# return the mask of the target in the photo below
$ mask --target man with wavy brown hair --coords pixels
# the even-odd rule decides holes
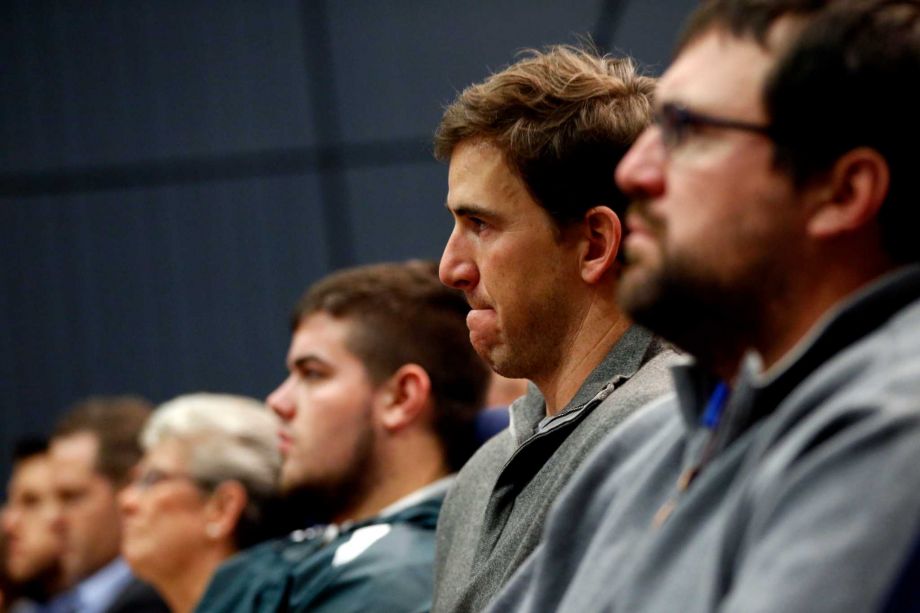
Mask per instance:
[[[602,436],[634,410],[669,389],[665,367],[674,354],[644,329],[632,325],[615,304],[625,199],[613,183],[613,171],[619,159],[650,121],[653,80],[639,75],[630,59],[611,58],[577,48],[561,46],[530,53],[511,66],[466,89],[445,112],[435,139],[436,156],[450,164],[447,206],[456,222],[441,261],[440,276],[444,284],[463,290],[473,310],[467,318],[471,341],[478,352],[500,375],[531,380],[528,394],[511,405],[511,427],[487,443],[462,470],[439,521],[435,611],[473,611],[481,609],[538,544],[544,519],[556,495]]]

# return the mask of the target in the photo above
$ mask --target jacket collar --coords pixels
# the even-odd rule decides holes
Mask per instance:
[[[554,428],[557,424],[564,423],[593,403],[599,402],[624,381],[632,377],[644,363],[650,350],[656,349],[655,345],[660,342],[647,329],[634,325],[629,328],[584,381],[570,402],[555,416],[547,417],[545,400],[539,389],[532,383],[528,384],[528,393],[514,402],[509,409],[510,417],[509,429],[516,447],[538,432]]]
[[[876,330],[903,308],[920,297],[920,265],[909,265],[897,269],[872,282],[844,299],[822,317],[793,349],[769,370],[764,370],[761,356],[752,350],[745,354],[726,411],[735,414],[732,421],[739,422],[737,412],[743,408],[746,413],[737,428],[742,430],[777,407],[799,384],[838,353]],[[672,368],[679,403],[687,430],[698,428],[703,409],[718,379],[693,362]]]

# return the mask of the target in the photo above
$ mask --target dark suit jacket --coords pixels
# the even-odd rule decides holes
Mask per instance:
[[[152,586],[137,579],[133,578],[119,594],[107,609],[105,613],[169,613],[170,609]]]

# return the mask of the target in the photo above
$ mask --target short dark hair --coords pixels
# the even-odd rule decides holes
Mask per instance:
[[[774,165],[787,172],[800,189],[829,170],[841,156],[858,147],[872,148],[885,158],[890,174],[889,192],[877,218],[887,254],[894,262],[920,261],[920,248],[914,242],[915,229],[920,225],[920,184],[913,177],[917,160],[914,136],[920,132],[920,99],[914,86],[920,76],[920,7],[915,0],[708,0],[690,17],[677,44],[677,53],[701,35],[718,27],[739,38],[750,37],[764,47],[771,27],[783,16],[803,17],[800,28],[785,47],[767,78],[763,95],[765,109],[770,121],[770,135],[775,144]]]
[[[599,55],[595,50],[564,46],[553,46],[544,51],[528,50],[522,59],[480,83],[468,87],[446,108],[435,136],[435,157],[446,162],[459,142],[480,139],[497,146],[512,169],[519,174],[533,199],[548,212],[558,229],[579,220],[593,206],[604,205],[623,216],[628,201],[612,180],[614,169],[630,146],[651,121],[654,78],[639,75],[632,60]]]
[[[679,35],[675,49],[675,56],[701,36],[715,29],[721,29],[737,38],[750,38],[765,48],[770,29],[778,19],[788,16],[807,16],[823,8],[835,0],[706,0],[687,19]]]
[[[314,284],[300,300],[292,315],[292,329],[296,330],[309,315],[323,313],[350,322],[351,328],[346,343],[349,350],[362,361],[372,381],[379,385],[405,364],[416,364],[422,367],[431,379],[436,432],[442,442],[448,463],[452,469],[459,469],[475,449],[473,425],[477,413],[482,407],[490,372],[470,343],[465,320],[469,307],[462,293],[443,286],[437,276],[437,265],[432,262],[412,261],[404,263],[377,264],[347,269],[328,276]]]
[[[93,396],[80,401],[72,406],[57,423],[52,438],[58,438],[86,432],[94,435],[98,443],[98,449],[95,470],[107,478],[118,487],[125,485],[129,480],[131,471],[140,459],[142,453],[139,437],[153,407],[147,400],[137,396]]]
[[[838,158],[858,147],[872,148],[885,159],[890,175],[889,191],[877,217],[887,255],[898,262],[920,261],[916,233],[920,220],[920,183],[915,176],[918,158],[916,137],[920,134],[920,95],[916,92],[920,77],[920,2],[900,0],[838,0],[809,21],[768,78],[764,98],[776,147],[776,163],[790,174],[800,187],[831,169]]]

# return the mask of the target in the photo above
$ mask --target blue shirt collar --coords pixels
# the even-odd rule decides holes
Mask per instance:
[[[76,585],[74,589],[78,603],[78,610],[82,613],[101,613],[106,609],[133,578],[129,567],[122,558],[120,556]]]

